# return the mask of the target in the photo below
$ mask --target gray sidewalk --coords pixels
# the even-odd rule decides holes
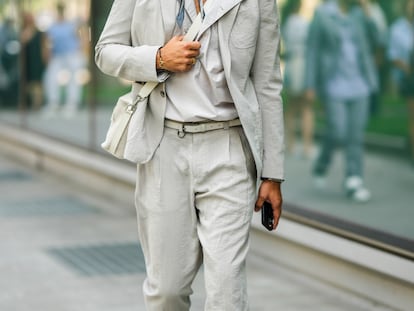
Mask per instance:
[[[77,187],[63,182],[52,175],[30,170],[22,165],[0,155],[0,247],[1,251],[0,262],[0,310],[9,311],[132,311],[145,310],[140,287],[146,274],[137,238],[134,206],[121,206],[117,203],[104,200]],[[274,263],[266,261],[251,253],[248,262],[249,291],[252,311],[303,311],[339,311],[392,310],[330,286]],[[204,291],[202,272],[194,283],[193,310],[203,310]]]

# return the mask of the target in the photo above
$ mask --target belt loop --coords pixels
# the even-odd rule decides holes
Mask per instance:
[[[225,121],[224,123],[223,121],[223,129],[228,130],[230,127],[230,122],[229,121]]]

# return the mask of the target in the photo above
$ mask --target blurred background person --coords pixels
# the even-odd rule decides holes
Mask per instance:
[[[283,21],[281,27],[284,51],[283,56],[285,64],[284,77],[284,88],[286,95],[286,110],[285,114],[286,118],[287,144],[287,148],[288,152],[294,152],[298,119],[300,127],[303,146],[303,154],[306,158],[310,158],[312,154],[313,146],[314,116],[312,102],[307,100],[305,96],[305,70],[306,46],[309,24],[305,17],[299,14],[303,0],[290,0],[284,6],[282,12]]]
[[[307,56],[306,84],[308,88],[307,94],[308,100],[313,100],[316,93],[324,106],[326,122],[326,129],[319,154],[313,170],[315,185],[322,188],[326,183],[326,175],[332,159],[333,153],[337,146],[343,147],[345,154],[345,171],[344,188],[348,197],[358,202],[366,202],[371,198],[371,194],[364,184],[363,150],[364,132],[367,121],[369,105],[369,97],[372,92],[377,89],[378,80],[364,29],[365,22],[362,14],[353,14],[352,6],[355,1],[349,0],[327,1],[317,8],[309,30]]]
[[[44,82],[47,104],[44,111],[46,116],[52,116],[58,109],[61,96],[60,91],[60,87],[63,83],[66,89],[65,96],[65,104],[63,110],[64,116],[69,117],[73,116],[77,111],[81,103],[82,89],[82,84],[80,78],[80,74],[86,65],[86,61],[82,50],[81,27],[80,23],[73,21],[66,20],[65,15],[65,5],[62,3],[57,3],[57,21],[47,31],[47,38],[46,42],[47,50],[46,57],[48,61]]]
[[[409,17],[410,13],[406,10],[410,5],[410,1],[406,0],[402,0],[399,2],[400,6],[398,8],[399,13],[397,17],[390,27],[389,36],[387,56],[392,65],[391,72],[391,79],[393,91],[397,94],[401,96],[401,85],[404,77],[409,70],[409,65],[410,55],[413,49],[414,43],[412,25]]]
[[[388,56],[393,66],[393,79],[401,95],[406,99],[409,113],[409,128],[411,161],[414,165],[414,0],[404,0],[402,8],[402,16],[393,23],[390,28],[390,32]]]
[[[26,95],[28,95],[29,105],[33,110],[38,110],[41,108],[43,101],[43,96],[42,83],[45,66],[44,59],[45,57],[43,48],[44,46],[43,42],[44,38],[42,34],[36,26],[34,17],[31,13],[27,12],[23,14],[23,22],[21,32],[22,51],[24,58],[24,74],[26,90],[25,91]]]
[[[10,18],[7,17],[1,25],[0,23],[0,106],[8,108],[13,108],[17,107],[18,103],[19,68],[19,60],[20,44],[14,21]]]
[[[355,9],[366,16],[362,17],[364,21],[364,28],[368,41],[369,48],[374,61],[375,69],[377,72],[380,87],[376,90],[372,90],[370,97],[370,115],[376,115],[380,108],[380,91],[385,89],[386,65],[385,60],[385,56],[388,40],[388,26],[384,12],[377,0],[354,0]]]
[[[377,35],[376,41],[384,47],[387,43],[388,33],[388,25],[385,13],[378,1],[379,0],[358,0],[358,2],[361,6],[365,13],[374,24],[375,24]]]

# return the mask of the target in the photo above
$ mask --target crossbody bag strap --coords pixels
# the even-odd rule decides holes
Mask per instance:
[[[201,28],[202,22],[203,22],[203,18],[202,13],[199,13],[193,22],[185,36],[184,35],[183,41],[194,41]],[[135,105],[139,102],[148,97],[155,88],[159,83],[160,82],[156,82],[151,81],[147,82],[146,82],[140,90],[138,94],[137,99]]]

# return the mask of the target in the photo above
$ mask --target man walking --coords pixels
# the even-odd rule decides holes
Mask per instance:
[[[151,94],[147,106],[138,106],[129,127],[125,158],[138,163],[136,201],[140,239],[146,261],[147,275],[143,288],[147,309],[182,311],[190,309],[191,284],[202,262],[204,263],[206,294],[205,310],[248,310],[245,269],[250,223],[254,206],[258,212],[265,201],[271,203],[276,227],[281,213],[282,198],[280,188],[283,177],[283,116],[280,92],[282,87],[278,56],[279,34],[276,2],[272,0],[197,0],[159,1],[115,0],[105,27],[96,48],[96,63],[104,73],[134,81],[132,93],[137,94],[144,81],[160,82]],[[183,37],[198,14],[202,14],[203,20],[195,42],[184,42]]]

